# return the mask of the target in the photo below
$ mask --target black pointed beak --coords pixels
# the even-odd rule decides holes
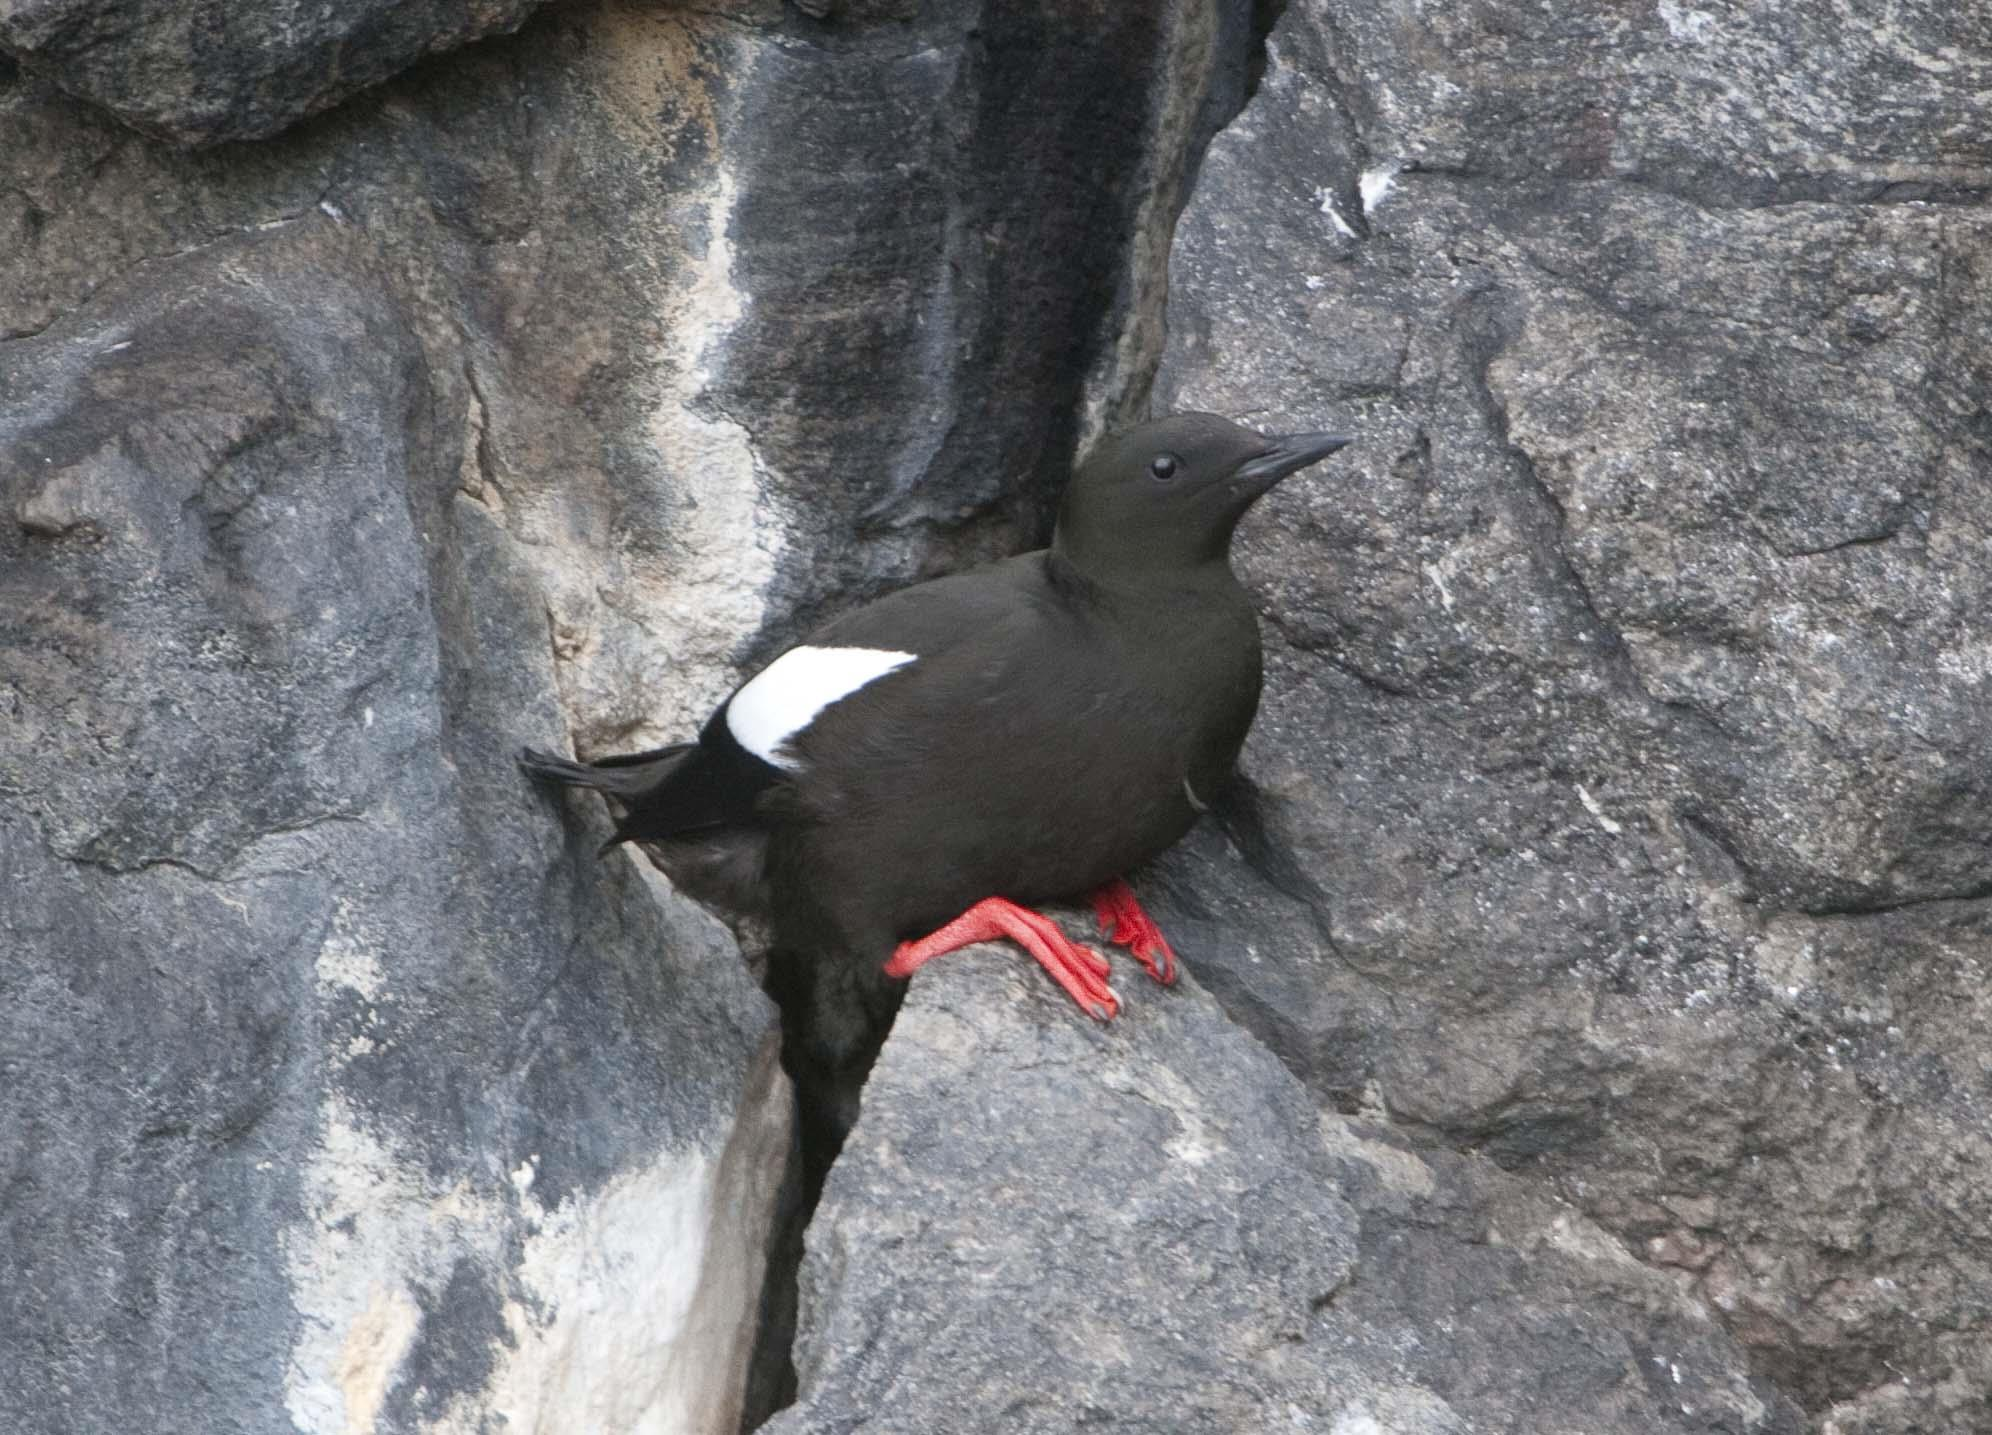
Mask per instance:
[[[1235,476],[1261,493],[1282,479],[1327,457],[1354,441],[1349,436],[1327,433],[1301,433],[1267,438],[1268,449],[1241,465]]]

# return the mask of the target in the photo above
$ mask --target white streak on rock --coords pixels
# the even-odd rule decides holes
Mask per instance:
[[[1431,1167],[1413,1153],[1363,1135],[1348,1118],[1336,1112],[1323,1111],[1318,1124],[1324,1149],[1340,1158],[1357,1160],[1370,1167],[1384,1186],[1395,1192],[1417,1198],[1429,1197],[1437,1185]]]
[[[403,1307],[414,1306],[408,1279],[448,1278],[449,1254],[420,1252],[419,1232],[427,1222],[413,1213],[425,1207],[417,1164],[401,1162],[364,1129],[342,1095],[334,1089],[326,1098],[320,1144],[302,1173],[306,1215],[283,1242],[300,1324],[286,1381],[286,1405],[296,1429],[318,1435],[371,1429],[380,1403],[416,1333],[418,1321],[398,1335]]]
[[[1359,181],[1359,193],[1365,215],[1373,214],[1394,187],[1395,181],[1402,168],[1398,163],[1393,162],[1373,167],[1363,172]]]
[[[678,734],[697,725],[722,696],[732,677],[731,654],[740,641],[759,629],[786,531],[761,500],[762,487],[750,434],[704,401],[727,338],[745,313],[746,302],[733,277],[733,251],[728,232],[736,199],[735,178],[722,164],[707,209],[707,245],[690,270],[690,284],[670,307],[668,329],[677,351],[667,356],[665,385],[648,430],[664,466],[688,501],[677,513],[672,561],[662,569],[638,573],[645,622],[653,624],[678,673],[670,695],[683,705],[678,714],[657,713],[651,720],[661,733]]]
[[[1344,236],[1351,239],[1359,238],[1358,234],[1342,215],[1335,203],[1333,193],[1325,187],[1316,190],[1317,208],[1327,216],[1337,231]]]
[[[1679,0],[1658,0],[1657,12],[1673,39],[1699,43],[1707,39],[1714,26],[1714,16],[1708,12],[1683,6]]]
[[[1438,1396],[1418,1385],[1374,1386],[1357,1395],[1335,1413],[1327,1435],[1463,1435],[1473,1427]]]
[[[492,1375],[481,1389],[441,1392],[449,1405],[427,1428],[434,1435],[469,1435],[498,1426],[516,1435],[559,1435],[580,1429],[614,1435],[693,1435],[736,1426],[763,1271],[767,1220],[787,1144],[787,1095],[771,1042],[750,1078],[724,1151],[670,1150],[550,1209],[534,1197],[535,1165],[530,1159],[486,1185],[436,1183],[422,1158],[370,1129],[336,1085],[326,1095],[320,1142],[302,1172],[303,1215],[282,1243],[299,1323],[286,1379],[285,1402],[295,1429],[313,1435],[348,1435],[373,1430],[423,1332],[419,1291],[441,1291],[464,1266],[499,1293],[507,1339],[492,1343]]]
[[[678,739],[695,730],[738,680],[737,649],[764,624],[767,595],[787,540],[788,523],[767,496],[769,475],[750,433],[715,402],[733,332],[746,316],[751,298],[736,281],[730,228],[737,197],[736,176],[722,161],[704,192],[673,204],[668,230],[655,241],[673,257],[651,288],[649,325],[661,335],[651,366],[637,471],[618,476],[586,475],[567,496],[541,491],[536,506],[523,483],[507,518],[544,585],[562,703],[582,750],[639,748]],[[647,541],[626,546],[602,541],[615,533],[615,511],[636,505],[654,517]],[[502,431],[510,414],[495,389],[487,389],[494,431]],[[670,19],[659,26],[677,35],[685,22]],[[664,46],[665,69],[678,63]],[[631,112],[628,123],[650,123]]]
[[[620,1176],[588,1199],[568,1199],[550,1213],[524,1202],[538,1230],[526,1240],[518,1273],[525,1298],[506,1302],[504,1319],[516,1351],[499,1372],[490,1404],[508,1430],[676,1431],[694,1428],[679,1405],[689,1373],[672,1360],[674,1343],[684,1335],[701,1268],[705,1232],[711,1218],[712,1158],[666,1158]]]
[[[412,1345],[420,1320],[420,1310],[404,1286],[383,1284],[372,1287],[367,1307],[348,1329],[335,1374],[344,1399],[344,1430],[347,1435],[366,1435],[374,1429],[393,1374]]]
[[[323,941],[315,963],[315,972],[320,994],[328,997],[342,988],[370,1001],[377,997],[384,982],[384,974],[377,955],[377,942],[361,923],[353,903],[341,897],[334,908],[331,931]]]
[[[1609,835],[1618,836],[1624,831],[1622,825],[1610,817],[1594,797],[1583,784],[1579,783],[1574,787],[1583,806]]]
[[[1446,568],[1437,562],[1428,562],[1421,565],[1421,570],[1425,577],[1433,584],[1439,595],[1444,611],[1451,613],[1455,605],[1455,599],[1446,580],[1447,576]]]

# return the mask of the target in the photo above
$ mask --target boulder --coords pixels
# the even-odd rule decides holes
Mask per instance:
[[[765,1428],[772,1435],[822,1431],[1229,1431],[1279,1429],[1355,1432],[1800,1432],[1805,1425],[1680,1279],[1644,1266],[1574,1210],[1480,1156],[1419,1152],[1378,1120],[1331,1113],[1189,978],[1164,991],[1121,963],[1125,1013],[1109,1027],[1086,1023],[1027,959],[987,946],[942,959],[919,974],[866,1090],[865,1110],[831,1175],[808,1238],[797,1361],[802,1398]]]
[[[245,5],[222,0],[192,0],[134,5],[111,0],[0,0],[0,48],[56,84],[142,130],[183,145],[265,138],[407,68],[422,58],[486,36],[515,29],[542,0],[343,0],[330,4],[291,0]]]
[[[657,1419],[708,1428],[738,1418],[766,1233],[787,1144],[787,1093],[773,1059],[769,1011],[722,928],[679,900],[660,906],[627,860],[596,863],[510,765],[518,738],[559,731],[553,665],[530,575],[487,510],[429,483],[428,392],[412,327],[362,238],[318,214],[157,264],[106,288],[88,314],[0,351],[4,516],[0,529],[0,699],[10,717],[0,749],[4,1087],[0,1131],[13,1163],[5,1201],[9,1428],[55,1431],[129,1428],[390,1429],[500,1419],[525,1429],[582,1406],[618,1429]]]
[[[1887,27],[1841,26],[1800,10],[1403,8],[1354,0],[1296,0],[1274,31],[1258,95],[1211,147],[1176,239],[1161,407],[1269,410],[1268,426],[1352,427],[1361,438],[1337,470],[1281,488],[1246,523],[1239,555],[1271,629],[1267,701],[1224,816],[1151,879],[1193,969],[1325,1099],[1343,1110],[1381,1108],[1402,1132],[1539,1179],[1646,1260],[1687,1274],[1767,1372],[1830,1429],[1962,1429],[1991,1376],[1985,1067],[1992,1059],[1974,956],[1992,919],[1992,731],[1985,723],[1987,372],[1988,132],[1964,98],[1992,66],[1992,34],[1934,4],[1901,6]]]

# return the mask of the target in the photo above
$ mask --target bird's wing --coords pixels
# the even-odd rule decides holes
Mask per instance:
[[[924,687],[923,679],[956,666],[975,644],[1002,630],[1032,627],[1057,600],[1043,573],[1042,554],[1029,554],[990,567],[926,582],[883,597],[830,621],[780,656],[735,691],[710,722],[702,742],[733,743],[774,768],[799,771],[823,713],[863,693],[866,707],[896,694],[910,697]]]
[[[617,828],[619,837],[649,840],[691,836],[752,823],[767,792],[804,766],[794,746],[825,709],[904,667],[938,659],[970,636],[1014,615],[1044,583],[1036,554],[969,573],[943,578],[892,593],[830,621],[741,684],[709,717],[695,746],[669,750],[671,764],[648,769],[657,775],[639,791],[618,791],[627,808]],[[635,785],[635,775],[598,773],[592,784],[610,790]]]

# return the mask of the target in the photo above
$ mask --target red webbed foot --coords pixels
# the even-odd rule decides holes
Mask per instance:
[[[884,967],[886,975],[903,979],[934,958],[976,942],[1007,936],[1025,948],[1082,1009],[1102,1022],[1117,1014],[1121,1003],[1106,979],[1111,969],[1107,960],[1083,945],[1072,941],[1057,925],[1043,915],[995,896],[974,905],[953,921],[918,941],[901,942]]]
[[[1157,925],[1140,906],[1133,891],[1124,880],[1117,878],[1097,888],[1090,894],[1101,930],[1110,942],[1128,949],[1143,965],[1153,979],[1164,985],[1173,985],[1177,979],[1178,961],[1169,943]]]

